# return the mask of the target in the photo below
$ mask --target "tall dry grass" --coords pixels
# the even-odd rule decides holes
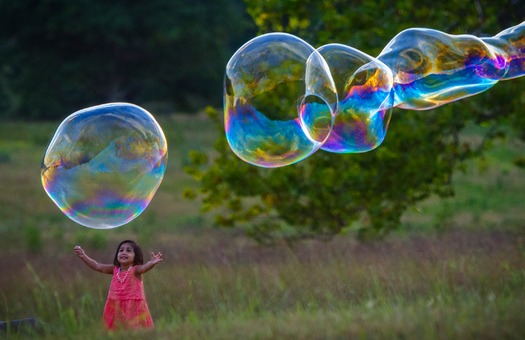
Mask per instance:
[[[271,247],[258,245],[241,235],[224,231],[211,231],[204,234],[159,235],[158,239],[145,245],[146,250],[161,250],[166,260],[145,276],[146,295],[157,327],[153,335],[162,338],[342,338],[353,337],[376,338],[520,338],[525,332],[525,316],[520,312],[525,306],[525,235],[521,232],[472,231],[458,230],[443,234],[395,236],[379,243],[360,244],[347,237],[337,238],[329,242],[311,241],[300,243],[291,248],[284,244]],[[50,338],[57,336],[84,337],[106,336],[101,327],[101,315],[110,277],[90,270],[75,257],[71,249],[50,249],[38,255],[14,254],[6,257],[11,267],[2,266],[2,272],[10,271],[11,280],[2,279],[4,307],[1,312],[9,318],[35,317],[41,320],[42,328],[37,335]],[[111,261],[113,249],[100,250],[87,249],[96,259]],[[126,332],[115,336],[129,336]]]

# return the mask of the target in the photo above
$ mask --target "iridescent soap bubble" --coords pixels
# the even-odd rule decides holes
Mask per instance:
[[[390,41],[377,58],[391,69],[394,75],[395,106],[405,109],[420,110],[429,109],[477,94],[488,89],[498,82],[505,74],[508,68],[508,63],[505,56],[500,49],[493,49],[477,37],[470,35],[450,35],[437,30],[422,28],[411,28],[400,33]]]
[[[302,160],[319,149],[336,153],[352,153],[369,151],[380,145],[385,137],[393,107],[416,110],[427,110],[483,92],[502,80],[511,79],[525,75],[525,22],[505,30],[493,37],[479,38],[472,35],[452,35],[428,28],[411,28],[400,33],[391,40],[376,59],[354,48],[339,44],[331,44],[320,47],[317,51],[301,39],[285,33],[267,34],[251,40],[238,50],[230,60],[226,69],[224,103],[226,136],[233,151],[246,162],[265,167],[285,166]]]
[[[331,134],[321,148],[325,151],[340,153],[353,153],[370,151],[381,144],[386,134],[392,111],[394,97],[392,92],[393,84],[393,76],[391,70],[379,60],[349,46],[338,44],[329,44],[317,49],[329,65],[337,90],[339,100],[335,119]]]
[[[142,213],[152,199],[162,180],[165,172],[167,159],[167,144],[163,131],[152,115],[141,107],[125,103],[110,103],[80,110],[67,117],[59,126],[47,149],[42,162],[41,171],[42,183],[46,192],[64,214],[74,221],[87,227],[99,229],[107,229],[124,225]]]
[[[508,70],[502,78],[504,80],[516,78],[525,75],[525,22],[509,28],[490,38],[481,38],[482,41],[492,46],[501,50],[509,65]]]
[[[231,148],[238,157],[251,164],[266,167],[275,167],[287,165],[300,161],[319,149],[330,134],[337,103],[336,90],[327,64],[318,52],[306,42],[295,36],[284,33],[270,33],[250,40],[235,53],[227,64],[224,86],[224,107],[226,136]]]

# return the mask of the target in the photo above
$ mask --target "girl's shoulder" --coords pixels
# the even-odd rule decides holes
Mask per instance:
[[[141,273],[136,273],[136,265],[133,265],[130,269],[130,274],[133,274],[138,280],[142,280],[143,276],[143,274]]]

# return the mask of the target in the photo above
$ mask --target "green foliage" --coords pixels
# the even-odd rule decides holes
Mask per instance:
[[[472,150],[468,144],[460,145],[458,138],[443,139],[454,130],[458,132],[463,123],[456,121],[457,126],[451,125],[450,120],[443,117],[447,111],[424,114],[405,112],[401,119],[392,124],[387,140],[375,151],[362,154],[338,155],[321,151],[304,161],[292,166],[274,169],[258,168],[243,162],[232,153],[223,136],[217,141],[216,148],[218,155],[211,164],[206,163],[207,157],[201,153],[194,153],[192,159],[194,166],[185,169],[201,182],[201,193],[205,194],[203,205],[205,211],[219,207],[223,208],[215,221],[221,225],[231,226],[248,222],[247,231],[259,241],[271,241],[277,231],[288,232],[288,237],[330,236],[341,232],[347,227],[364,216],[370,223],[360,230],[361,237],[366,238],[379,235],[396,227],[402,214],[407,207],[427,197],[433,192],[445,197],[452,193],[451,176],[457,162],[472,155]],[[215,121],[219,128],[223,128],[217,113]],[[436,139],[439,143],[427,143],[430,138]],[[453,111],[449,109],[448,114],[453,116]]]
[[[191,155],[192,165],[185,168],[200,184],[199,192],[187,192],[186,197],[191,198],[201,194],[204,211],[215,210],[217,224],[228,227],[240,225],[255,239],[266,242],[282,236],[288,239],[311,237],[329,237],[356,228],[360,239],[378,238],[398,227],[403,214],[408,208],[432,195],[448,197],[454,194],[452,179],[454,172],[462,168],[463,161],[483,154],[493,139],[505,136],[507,130],[501,128],[502,123],[510,123],[521,135],[525,130],[521,110],[525,98],[524,79],[516,79],[496,86],[485,93],[469,99],[424,112],[394,110],[391,124],[384,143],[374,151],[362,154],[333,154],[320,151],[306,160],[292,166],[274,169],[258,168],[243,162],[232,153],[225,138],[221,136],[216,142],[214,155],[197,154]],[[430,1],[357,1],[350,6],[347,1],[247,1],[248,9],[262,33],[270,31],[284,31],[298,35],[314,45],[333,42],[349,44],[373,55],[377,54],[395,34],[408,27],[430,27],[450,33],[468,33],[494,35],[506,28],[521,23],[524,6],[513,1],[477,7],[467,2],[437,3]],[[467,140],[462,135],[462,130],[470,120],[487,128],[482,140]],[[225,129],[217,111],[213,117],[219,132]]]
[[[39,227],[33,223],[30,223],[25,229],[26,244],[28,249],[32,252],[37,253],[41,252],[43,248],[43,242],[42,233]]]
[[[12,118],[58,118],[84,107],[111,101],[128,101],[136,103],[149,103],[152,108],[171,112],[175,109],[194,109],[219,102],[223,66],[233,51],[243,40],[251,26],[241,1],[219,0],[193,1],[189,0],[116,1],[19,0],[21,1],[0,1],[0,10],[4,19],[0,22],[0,115]]]
[[[298,35],[315,46],[334,42],[350,45],[372,55],[377,55],[394,35],[405,29],[415,27],[426,27],[440,30],[452,34],[470,33],[479,36],[491,36],[506,28],[521,23],[525,15],[525,7],[523,1],[504,0],[497,3],[482,2],[454,1],[438,2],[430,0],[382,0],[378,1],[356,0],[264,0],[244,0],[248,8],[248,12],[254,20],[261,33],[281,31]]]

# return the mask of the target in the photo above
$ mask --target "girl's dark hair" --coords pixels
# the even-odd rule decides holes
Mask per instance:
[[[120,263],[118,261],[118,256],[119,250],[122,245],[126,243],[129,243],[133,248],[135,254],[134,261],[134,265],[142,265],[143,263],[143,254],[141,248],[137,245],[135,241],[129,240],[123,240],[118,246],[115,255],[113,264],[118,267],[120,267]]]

